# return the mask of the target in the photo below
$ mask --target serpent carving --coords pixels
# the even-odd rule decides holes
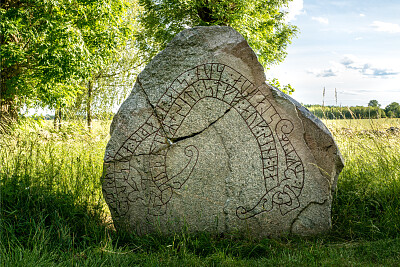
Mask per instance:
[[[184,147],[185,162],[184,167],[174,175],[168,175],[167,170],[167,159],[171,140],[179,139],[176,135],[187,116],[198,102],[207,98],[213,98],[223,102],[229,106],[230,110],[235,110],[245,122],[258,145],[262,164],[262,178],[265,186],[261,189],[263,196],[255,203],[244,203],[236,209],[236,216],[240,219],[248,219],[261,213],[271,211],[276,207],[284,215],[300,206],[299,199],[304,184],[304,169],[303,164],[296,151],[289,139],[289,135],[293,130],[293,123],[289,120],[282,118],[265,95],[244,76],[229,66],[219,63],[210,63],[197,66],[179,75],[168,88],[154,107],[154,112],[121,146],[114,155],[106,154],[104,166],[106,169],[103,184],[103,190],[108,203],[118,216],[123,216],[129,212],[130,202],[140,201],[150,215],[161,216],[166,213],[168,203],[173,196],[173,192],[181,189],[196,167],[199,155],[199,149],[193,145]]]

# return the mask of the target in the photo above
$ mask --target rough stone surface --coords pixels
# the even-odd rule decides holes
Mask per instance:
[[[289,233],[308,235],[320,233],[330,228],[332,193],[336,186],[337,177],[343,166],[341,155],[329,131],[324,124],[294,100],[265,83],[264,69],[259,63],[256,56],[242,36],[231,28],[215,26],[191,28],[178,34],[165,49],[154,58],[139,76],[131,94],[118,111],[111,126],[111,138],[107,146],[104,162],[103,191],[117,229],[123,228],[142,234],[156,231],[164,233],[180,231],[184,225],[189,231],[242,232],[255,237],[276,236]]]

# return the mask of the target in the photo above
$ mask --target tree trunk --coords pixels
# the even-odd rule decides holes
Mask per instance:
[[[56,130],[60,130],[61,128],[62,113],[61,108],[56,108],[55,112],[54,121],[54,129]]]
[[[11,125],[12,124],[18,121],[18,111],[16,107],[14,99],[2,99],[0,94],[0,132],[3,132],[7,130]]]
[[[9,88],[7,85],[7,81],[9,81],[13,78],[17,76],[21,72],[21,68],[15,65],[7,67],[3,64],[4,59],[1,59],[1,64],[0,87],[0,130],[4,130],[9,127],[13,123],[18,121],[18,117],[19,109],[20,108],[18,98],[16,94],[15,88]],[[0,34],[0,41],[1,45],[5,44],[4,38],[3,34]]]
[[[93,82],[91,81],[89,81],[87,87],[88,90],[87,91],[88,95],[87,96],[86,115],[87,119],[87,124],[89,132],[92,132],[92,117],[91,104],[92,100],[93,86]]]
[[[53,122],[54,130],[57,130],[57,126],[58,114],[58,109],[56,109],[55,112],[54,118]]]

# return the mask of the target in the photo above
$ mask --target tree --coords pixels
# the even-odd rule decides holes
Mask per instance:
[[[290,0],[195,0],[191,1],[181,0],[139,0],[142,10],[139,16],[139,23],[140,27],[137,36],[137,45],[142,53],[144,59],[149,60],[165,47],[168,42],[178,33],[188,27],[214,25],[225,25],[233,27],[245,37],[257,55],[261,63],[266,67],[281,62],[285,58],[287,45],[291,43],[291,39],[296,35],[298,28],[285,22],[285,13],[281,8],[287,5]]]
[[[380,107],[381,106],[378,102],[377,100],[370,100],[368,104],[368,107]]]
[[[132,30],[125,22],[129,4],[128,0],[6,0],[1,2],[1,81],[0,94],[1,118],[10,117],[15,118],[22,104],[35,104],[59,109],[74,102],[77,94],[83,90],[82,81],[88,80],[112,60],[117,49],[125,46]]]
[[[133,86],[135,79],[143,64],[138,58],[138,53],[134,46],[128,45],[116,53],[115,60],[110,61],[108,65],[104,65],[103,68],[96,73],[89,79],[85,81],[86,89],[79,94],[78,93],[73,109],[73,113],[85,114],[88,128],[90,132],[92,125],[92,117],[101,116],[103,117],[109,115],[115,104],[119,104],[125,99],[127,94]]]
[[[385,110],[387,117],[396,118],[400,118],[400,104],[396,102],[392,102],[392,103],[386,106],[385,109]]]
[[[132,44],[133,35],[129,35],[129,38],[124,39],[124,45],[116,47],[109,56],[107,61],[99,62],[97,69],[93,69],[90,76],[85,79],[85,96],[85,109],[88,129],[91,131],[93,114],[93,104],[100,103],[99,107],[101,111],[105,112],[107,108],[110,110],[115,103],[121,102],[121,95],[123,100],[124,99],[128,90],[132,88],[134,80],[141,65],[143,65],[138,56],[139,54],[136,49]],[[136,0],[130,0],[131,5],[123,19],[125,25],[129,25],[131,29],[136,28],[137,11],[138,11]]]

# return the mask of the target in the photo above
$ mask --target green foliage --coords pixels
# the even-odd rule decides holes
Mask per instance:
[[[368,103],[368,107],[359,106],[351,107],[326,106],[316,105],[305,105],[314,115],[320,118],[329,119],[366,119],[389,118],[400,118],[400,106],[397,102],[393,102],[382,109],[380,105],[377,100],[372,100]]]
[[[192,1],[182,0],[138,0],[142,9],[139,18],[139,27],[137,33],[137,45],[142,54],[143,58],[148,61],[164,48],[169,41],[178,33],[187,28],[197,26],[220,25],[226,25],[232,27],[242,34],[256,53],[261,63],[265,66],[282,62],[286,55],[286,48],[297,32],[297,28],[285,22],[285,13],[281,8],[287,5],[290,0],[276,0],[272,1],[264,0],[196,0]]]
[[[328,106],[314,105],[305,105],[309,110],[311,112],[316,116],[320,118],[329,119],[371,119],[391,117],[396,117],[394,116],[390,116],[390,113],[386,113],[385,110],[378,107],[370,107],[372,106],[366,107],[361,106],[349,107]]]
[[[165,236],[156,234],[141,236],[115,232],[110,225],[109,213],[104,208],[104,201],[101,197],[100,177],[102,170],[102,156],[108,137],[107,133],[109,122],[98,122],[91,135],[77,122],[68,122],[59,133],[52,130],[51,122],[38,120],[21,120],[9,133],[0,135],[0,182],[1,198],[0,221],[1,225],[0,246],[1,263],[5,266],[218,266],[332,266],[340,264],[346,266],[396,266],[400,260],[400,202],[398,197],[400,193],[400,142],[396,133],[386,133],[385,129],[391,126],[400,128],[400,120],[396,119],[369,120],[343,120],[327,121],[345,159],[346,165],[338,180],[338,187],[333,199],[333,229],[328,234],[312,238],[302,238],[291,236],[275,239],[251,240],[235,234],[225,236],[211,233],[189,233],[184,229],[179,233]]]
[[[370,100],[368,104],[369,107],[380,107],[381,106],[377,100]]]
[[[400,118],[400,104],[396,102],[392,102],[392,103],[385,107],[385,111],[388,117],[399,118]]]
[[[104,0],[100,1],[90,0],[25,0],[19,1],[11,0],[1,2],[1,70],[2,74],[1,85],[1,102],[8,100],[15,103],[18,99],[26,104],[39,103],[44,106],[57,107],[73,102],[77,93],[83,89],[80,82],[100,70],[111,61],[115,59],[115,53],[118,48],[125,46],[132,29],[125,22],[124,18],[128,16],[127,12],[129,4],[126,0]]]
[[[74,105],[69,110],[70,115],[87,116],[89,106],[94,117],[101,118],[108,117],[115,105],[122,103],[122,101],[126,99],[127,95],[133,87],[135,81],[138,73],[142,68],[143,64],[140,60],[138,51],[132,45],[128,44],[129,45],[118,51],[116,59],[103,66],[103,68],[89,78],[82,82],[84,89],[76,96]],[[91,91],[89,95],[89,90]]]
[[[270,80],[267,80],[267,82],[271,85],[275,87],[286,94],[290,95],[296,90],[289,84],[285,85],[281,85],[278,79],[274,78]]]

